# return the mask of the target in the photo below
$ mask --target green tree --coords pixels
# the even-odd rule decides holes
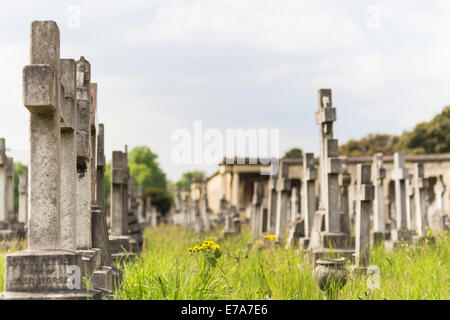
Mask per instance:
[[[25,165],[19,162],[14,162],[14,212],[18,212],[18,208],[19,194],[18,189],[19,181],[19,177],[23,175],[27,176],[28,172],[28,167]]]
[[[376,153],[380,152],[386,155],[391,155],[396,152],[396,146],[400,138],[397,136],[386,134],[369,134],[368,136],[364,137],[359,140],[355,140],[351,139],[345,144],[339,147],[339,151],[340,155],[345,156],[371,156]]]
[[[441,113],[437,115],[430,121],[417,124],[412,131],[404,131],[397,145],[398,151],[410,154],[434,154],[450,152],[450,106],[446,106]]]
[[[155,207],[156,207],[157,211],[162,213],[163,214],[167,213],[170,209],[172,205],[173,201],[173,198],[169,192],[160,188],[156,187],[149,187],[143,191],[143,197],[144,199],[149,196],[151,200],[151,204]]]
[[[303,153],[302,149],[298,148],[291,148],[291,149],[287,151],[283,157],[284,158],[302,158]]]
[[[205,172],[203,171],[189,171],[183,173],[181,179],[176,182],[176,186],[179,188],[188,188],[190,185],[192,180],[195,179],[200,179],[204,177],[205,176]]]

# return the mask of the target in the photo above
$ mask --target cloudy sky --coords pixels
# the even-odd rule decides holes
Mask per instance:
[[[29,28],[32,20],[55,20],[61,29],[61,58],[78,58],[84,56],[92,63],[92,81],[99,84],[99,120],[105,124],[107,158],[113,150],[145,144],[159,155],[161,166],[171,180],[177,180],[183,171],[204,167],[211,174],[217,166],[181,165],[172,162],[171,153],[175,143],[170,139],[174,130],[182,128],[192,131],[195,120],[201,120],[204,129],[213,128],[223,131],[230,128],[279,129],[280,153],[298,145],[305,151],[318,152],[318,129],[313,119],[317,106],[317,88],[333,88],[333,105],[337,108],[338,120],[335,125],[335,134],[341,144],[351,138],[359,138],[369,133],[381,132],[398,134],[413,127],[416,122],[429,120],[450,102],[450,1],[360,1],[243,0],[121,1],[16,1],[3,4],[0,14],[0,137],[6,138],[8,154],[26,162],[28,150],[28,112],[21,102],[21,69],[29,62]]]

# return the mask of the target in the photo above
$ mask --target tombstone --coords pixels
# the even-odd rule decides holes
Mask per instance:
[[[405,181],[406,187],[406,220],[407,230],[411,231],[413,234],[415,231],[415,204],[414,195],[413,178],[413,174],[408,174],[408,176],[406,182]]]
[[[76,196],[77,194],[76,204],[77,208],[76,213],[76,246],[78,250],[88,250],[92,248],[92,237],[91,233],[92,227],[91,214],[92,188],[91,179],[92,181],[91,144],[91,99],[90,90],[91,68],[90,63],[82,56],[76,63],[77,71],[76,94],[78,108],[77,129],[77,168],[78,176],[76,188]]]
[[[14,206],[14,163],[13,158],[7,157],[6,160],[6,166],[5,170],[6,176],[6,208],[7,212],[8,220],[10,224],[15,221]]]
[[[342,158],[342,164],[341,173],[339,177],[340,191],[340,213],[341,211],[340,223],[342,232],[346,234],[350,237],[351,235],[350,217],[349,202],[349,186],[351,183],[351,176],[347,169],[347,158]]]
[[[109,239],[111,252],[113,260],[116,264],[120,260],[128,258],[135,259],[136,243],[128,234],[128,214],[126,210],[128,207],[126,203],[124,188],[125,182],[128,184],[128,179],[124,180],[125,172],[125,160],[126,154],[120,151],[112,151],[111,176],[111,190],[110,227],[111,231]]]
[[[305,234],[305,222],[304,217],[301,217],[299,210],[299,191],[297,187],[293,187],[291,190],[291,196],[290,200],[291,204],[290,209],[291,207],[291,221],[289,227],[289,231],[286,245],[286,249],[292,246],[296,246],[301,238],[304,238]]]
[[[96,204],[97,202],[97,190],[96,186],[97,168],[96,164],[97,158],[96,160],[97,152],[96,144],[97,138],[97,130],[96,126],[97,118],[97,90],[98,86],[97,83],[90,83],[89,90],[91,99],[90,118],[91,149],[90,157],[91,169],[91,203]]]
[[[424,177],[424,163],[415,163],[414,165],[412,186],[414,190],[415,214],[415,219],[414,223],[417,236],[422,237],[426,237],[427,219],[427,209],[428,211],[427,202],[427,189],[429,185],[429,180]]]
[[[145,227],[145,224],[144,209],[142,197],[142,184],[138,184],[137,189],[136,201],[137,203],[137,216],[139,224],[143,227]]]
[[[290,200],[290,196],[291,182],[288,177],[289,167],[283,160],[281,160],[278,174],[279,174],[277,181],[276,187],[277,195],[276,220],[275,230],[276,238],[276,243],[281,243],[285,241],[287,224],[288,220],[289,213],[288,207]]]
[[[61,172],[61,204],[60,227],[60,233],[61,247],[67,250],[77,250],[76,234],[77,230],[76,226],[77,224],[77,188],[78,184],[77,163],[77,136],[78,110],[76,86],[77,67],[74,59],[60,59],[60,66],[61,90],[61,104],[60,109],[63,120],[60,124],[61,146],[60,154]]]
[[[23,224],[25,231],[26,227],[28,218],[28,193],[27,176],[24,175],[19,177],[19,181],[18,190],[19,194],[18,211],[18,222],[22,224]]]
[[[8,228],[7,202],[6,174],[6,170],[7,162],[5,140],[4,138],[0,138],[0,229],[4,229]]]
[[[141,225],[139,223],[137,215],[138,206],[138,202],[136,196],[136,189],[134,186],[134,179],[132,175],[128,175],[128,213],[127,217],[128,227],[128,233],[137,244],[137,250],[140,251],[142,247],[143,243],[143,237]]]
[[[430,204],[430,209],[428,213],[428,224],[433,233],[433,234],[437,234],[441,233],[445,230],[448,230],[448,217],[445,211],[443,197],[446,191],[446,187],[443,181],[442,175],[440,175],[437,180],[436,184],[434,186],[435,201],[431,206]]]
[[[301,247],[306,249],[309,245],[309,241],[315,210],[316,212],[316,205],[315,184],[317,177],[317,170],[315,167],[315,161],[313,153],[303,153],[303,174],[302,201],[301,200],[302,208],[302,212],[304,220],[304,234],[305,234],[304,238],[300,240]]]
[[[268,184],[268,202],[267,206],[268,212],[268,217],[267,221],[268,225],[267,228],[267,232],[270,234],[275,234],[276,220],[277,201],[278,199],[276,187],[277,185],[277,177],[273,174],[272,173],[269,177]]]
[[[365,271],[369,265],[370,228],[370,219],[373,209],[374,191],[374,187],[371,183],[371,164],[357,164],[357,186],[358,188],[357,201],[355,231],[355,267],[360,271]]]
[[[409,238],[409,233],[407,229],[407,204],[406,206],[407,198],[406,181],[409,175],[408,171],[405,167],[405,158],[403,153],[398,153],[398,152],[394,154],[394,167],[391,173],[392,178],[395,184],[395,210],[396,214],[395,221],[395,230],[392,232],[391,230],[391,238],[393,234],[393,239],[405,240]]]
[[[200,215],[202,224],[202,228],[201,228],[203,232],[209,232],[211,228],[211,225],[210,220],[208,214],[208,204],[207,191],[207,187],[206,180],[202,182],[201,195]]]
[[[338,140],[333,138],[333,123],[336,119],[336,110],[332,105],[331,89],[319,89],[319,109],[316,113],[316,123],[320,128],[320,155],[319,159],[320,165],[320,197],[319,210],[314,214],[313,229],[311,233],[310,248],[313,252],[315,259],[326,258],[332,256],[351,258],[354,251],[350,248],[350,237],[341,230],[341,221],[340,202],[339,175],[341,172],[341,160],[338,153]]]
[[[263,184],[259,181],[255,181],[253,186],[252,209],[251,221],[252,233],[252,240],[254,241],[261,237],[261,227],[260,222],[261,224],[262,207],[261,207],[263,195]]]
[[[385,208],[384,185],[384,179],[386,175],[386,171],[383,165],[383,153],[377,153],[373,156],[372,169],[372,173],[374,185],[373,217],[373,223],[372,242],[376,244],[387,239],[388,233],[386,230],[386,213]]]
[[[97,299],[101,297],[101,292],[82,288],[81,277],[84,270],[81,255],[74,251],[62,250],[60,240],[60,124],[61,120],[60,105],[60,68],[59,45],[59,30],[57,24],[53,21],[34,21],[31,26],[31,44],[30,55],[31,65],[26,66],[23,70],[23,96],[24,104],[30,112],[30,150],[32,155],[29,166],[29,187],[30,192],[28,228],[28,249],[6,255],[5,271],[5,287],[6,291],[1,294],[1,299]],[[51,281],[41,281],[42,277]]]

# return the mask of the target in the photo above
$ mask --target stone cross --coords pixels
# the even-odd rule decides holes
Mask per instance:
[[[296,187],[292,187],[291,191],[290,200],[290,218],[289,222],[293,222],[298,218],[300,218],[300,206],[299,189]]]
[[[448,222],[447,215],[445,211],[443,197],[445,193],[446,187],[443,181],[442,175],[439,175],[433,189],[435,196],[434,203],[430,207],[428,214],[428,222],[429,226],[434,233],[438,233],[442,232],[446,229],[448,229]]]
[[[96,159],[97,153],[96,144],[97,136],[96,127],[97,103],[97,83],[90,83],[90,87],[89,87],[91,99],[90,118],[91,145],[90,164],[91,162],[91,200],[92,204],[97,204],[97,198],[96,193],[97,189],[96,184],[97,184],[96,180],[97,172]]]
[[[325,232],[340,232],[340,220],[339,203],[340,201],[338,176],[341,170],[341,164],[338,155],[338,140],[333,138],[333,123],[336,119],[336,110],[332,105],[331,89],[320,89],[318,93],[319,99],[319,109],[316,113],[316,122],[320,127],[320,166],[321,188],[320,207],[325,211]]]
[[[288,206],[290,199],[290,193],[291,185],[290,181],[288,177],[289,170],[289,166],[281,159],[278,175],[279,174],[277,181],[276,187],[277,195],[276,220],[276,224],[275,231],[277,241],[281,242],[285,240],[286,231],[288,216],[289,215]]]
[[[407,180],[405,181],[406,189],[406,220],[407,230],[415,231],[415,203],[414,196],[415,198],[414,191],[415,191],[413,185],[413,174],[408,174]]]
[[[394,168],[392,169],[391,176],[395,183],[395,198],[396,220],[396,230],[405,230],[407,226],[406,222],[406,180],[408,176],[408,171],[405,167],[405,158],[403,153],[398,153],[398,152],[394,154]]]
[[[268,184],[268,202],[267,207],[268,211],[267,224],[267,232],[271,234],[275,233],[276,220],[277,200],[277,192],[276,188],[277,184],[277,177],[273,174],[272,173],[269,177]]]
[[[142,184],[138,184],[137,187],[137,193],[136,197],[137,205],[137,218],[139,223],[144,224],[145,222],[144,213],[144,209],[142,197]]]
[[[347,158],[342,158],[342,164],[341,173],[339,177],[339,182],[341,191],[340,192],[341,195],[340,200],[340,206],[341,216],[340,221],[341,227],[341,231],[349,236],[350,236],[351,232],[350,221],[349,198],[349,186],[351,183],[351,176],[347,168]]]
[[[374,187],[371,183],[371,165],[363,164],[357,164],[357,197],[356,218],[355,227],[356,225],[355,235],[355,250],[356,252],[355,265],[360,268],[366,268],[369,264],[370,227],[370,218],[372,211],[372,202],[374,198]]]
[[[110,210],[111,224],[111,235],[116,236],[125,235],[124,223],[123,218],[124,220],[123,189],[123,153],[120,151],[112,151],[111,176],[111,206]]]
[[[375,191],[374,195],[373,210],[373,222],[374,226],[373,228],[375,232],[384,232],[386,229],[386,220],[385,203],[383,182],[386,174],[385,168],[383,166],[383,153],[376,153],[373,157],[372,168],[373,172],[372,172],[374,184]]]
[[[60,109],[60,46],[59,29],[54,21],[33,21],[31,29],[30,65],[25,66],[23,70],[23,96],[24,104],[30,112],[30,148],[29,179],[30,191],[28,229],[28,248],[38,250],[55,249],[59,248],[60,184],[60,124],[61,120]]]
[[[7,158],[5,153],[6,149],[5,144],[5,140],[4,138],[0,138],[0,224],[2,224],[2,227],[6,227],[8,219],[7,214],[7,208],[6,206],[7,202],[6,197],[7,199],[6,186],[6,174],[5,170],[6,164],[6,158]]]
[[[78,173],[77,188],[77,212],[76,235],[77,249],[83,250],[92,248],[92,239],[91,230],[92,226],[91,213],[92,191],[92,167],[91,156],[92,150],[91,141],[91,99],[90,90],[91,68],[90,64],[83,56],[76,62],[77,70],[77,103],[78,107],[77,130],[77,169]]]
[[[427,189],[429,185],[429,180],[424,177],[424,163],[415,163],[414,165],[413,178],[412,185],[414,189],[415,213],[415,229],[418,236],[422,237],[426,235],[427,219]]]
[[[28,216],[28,193],[27,176],[23,175],[19,177],[19,181],[18,190],[19,194],[18,213],[18,222],[20,223],[24,223],[26,227]]]
[[[96,184],[96,200],[99,207],[104,213],[105,207],[105,169],[106,163],[104,151],[104,124],[100,122],[98,131],[97,142],[97,161]]]
[[[254,240],[258,239],[261,235],[260,233],[261,229],[262,215],[262,207],[261,207],[263,195],[263,184],[259,181],[255,181],[253,186],[252,209],[251,223],[252,229],[252,239]]]
[[[61,248],[68,250],[77,250],[76,238],[77,209],[77,117],[78,119],[76,92],[76,63],[74,59],[60,59],[60,66],[61,92],[60,102],[61,101],[60,109],[63,120],[60,124],[61,136],[61,151],[60,155],[61,169],[61,200],[60,223],[60,234]]]
[[[302,212],[304,217],[305,225],[305,237],[309,238],[310,236],[314,214],[316,209],[315,188],[315,182],[317,178],[317,169],[315,168],[314,157],[314,153],[304,153],[303,156],[303,177],[302,200],[301,202],[302,206]]]
[[[6,175],[6,200],[7,204],[6,205],[9,221],[14,217],[14,163],[13,158],[7,157],[6,160],[6,171],[5,169]]]

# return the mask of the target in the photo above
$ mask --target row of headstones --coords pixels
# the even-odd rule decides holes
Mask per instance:
[[[28,211],[27,190],[27,176],[20,176],[19,179],[18,191],[19,195],[18,204],[18,213],[14,213],[14,179],[15,175],[13,158],[6,156],[6,147],[4,138],[0,138],[0,240],[5,241],[12,240],[15,236],[22,238],[25,236]]]
[[[392,247],[411,239],[419,240],[426,236],[428,225],[435,226],[435,220],[439,221],[437,231],[443,228],[446,215],[442,207],[443,183],[440,178],[435,188],[439,199],[437,207],[432,214],[427,214],[428,204],[426,200],[426,190],[428,181],[424,176],[424,167],[422,163],[414,163],[414,171],[411,176],[406,169],[404,155],[400,153],[394,154],[394,168],[391,175],[395,183],[396,224],[387,231],[383,183],[385,173],[381,153],[374,156],[373,164],[357,164],[357,183],[351,191],[356,213],[354,228],[355,239],[352,241],[349,205],[349,186],[352,180],[346,168],[345,160],[339,157],[337,140],[333,138],[333,123],[336,119],[336,109],[331,106],[331,90],[322,88],[319,92],[319,109],[316,115],[316,122],[320,127],[320,172],[315,167],[315,160],[312,152],[303,155],[303,179],[301,183],[301,197],[298,189],[292,186],[288,177],[289,163],[281,160],[278,173],[269,177],[267,195],[263,194],[263,182],[254,182],[252,208],[252,231],[253,239],[257,239],[266,234],[275,234],[278,243],[282,243],[286,240],[288,246],[298,243],[301,247],[311,250],[316,260],[332,257],[345,257],[354,261],[357,267],[366,268],[369,263],[369,248],[371,236],[374,241],[387,240],[387,246]],[[316,198],[316,179],[319,179],[320,196]],[[286,228],[291,224],[288,233]]]
[[[30,114],[30,159],[28,171],[28,214],[27,225],[28,249],[6,255],[5,274],[5,291],[0,294],[0,299],[97,299],[110,297],[121,280],[121,271],[116,267],[118,260],[132,258],[136,255],[142,243],[141,228],[135,214],[142,209],[142,201],[139,192],[135,196],[133,180],[130,175],[125,153],[120,166],[121,180],[120,185],[122,192],[118,201],[112,194],[111,203],[119,201],[124,204],[121,208],[111,207],[110,220],[111,236],[109,233],[105,208],[105,178],[104,125],[100,124],[96,133],[97,84],[91,82],[91,64],[82,56],[78,61],[60,58],[60,42],[59,29],[55,21],[34,21],[31,25],[30,65],[23,68],[23,101]]]

